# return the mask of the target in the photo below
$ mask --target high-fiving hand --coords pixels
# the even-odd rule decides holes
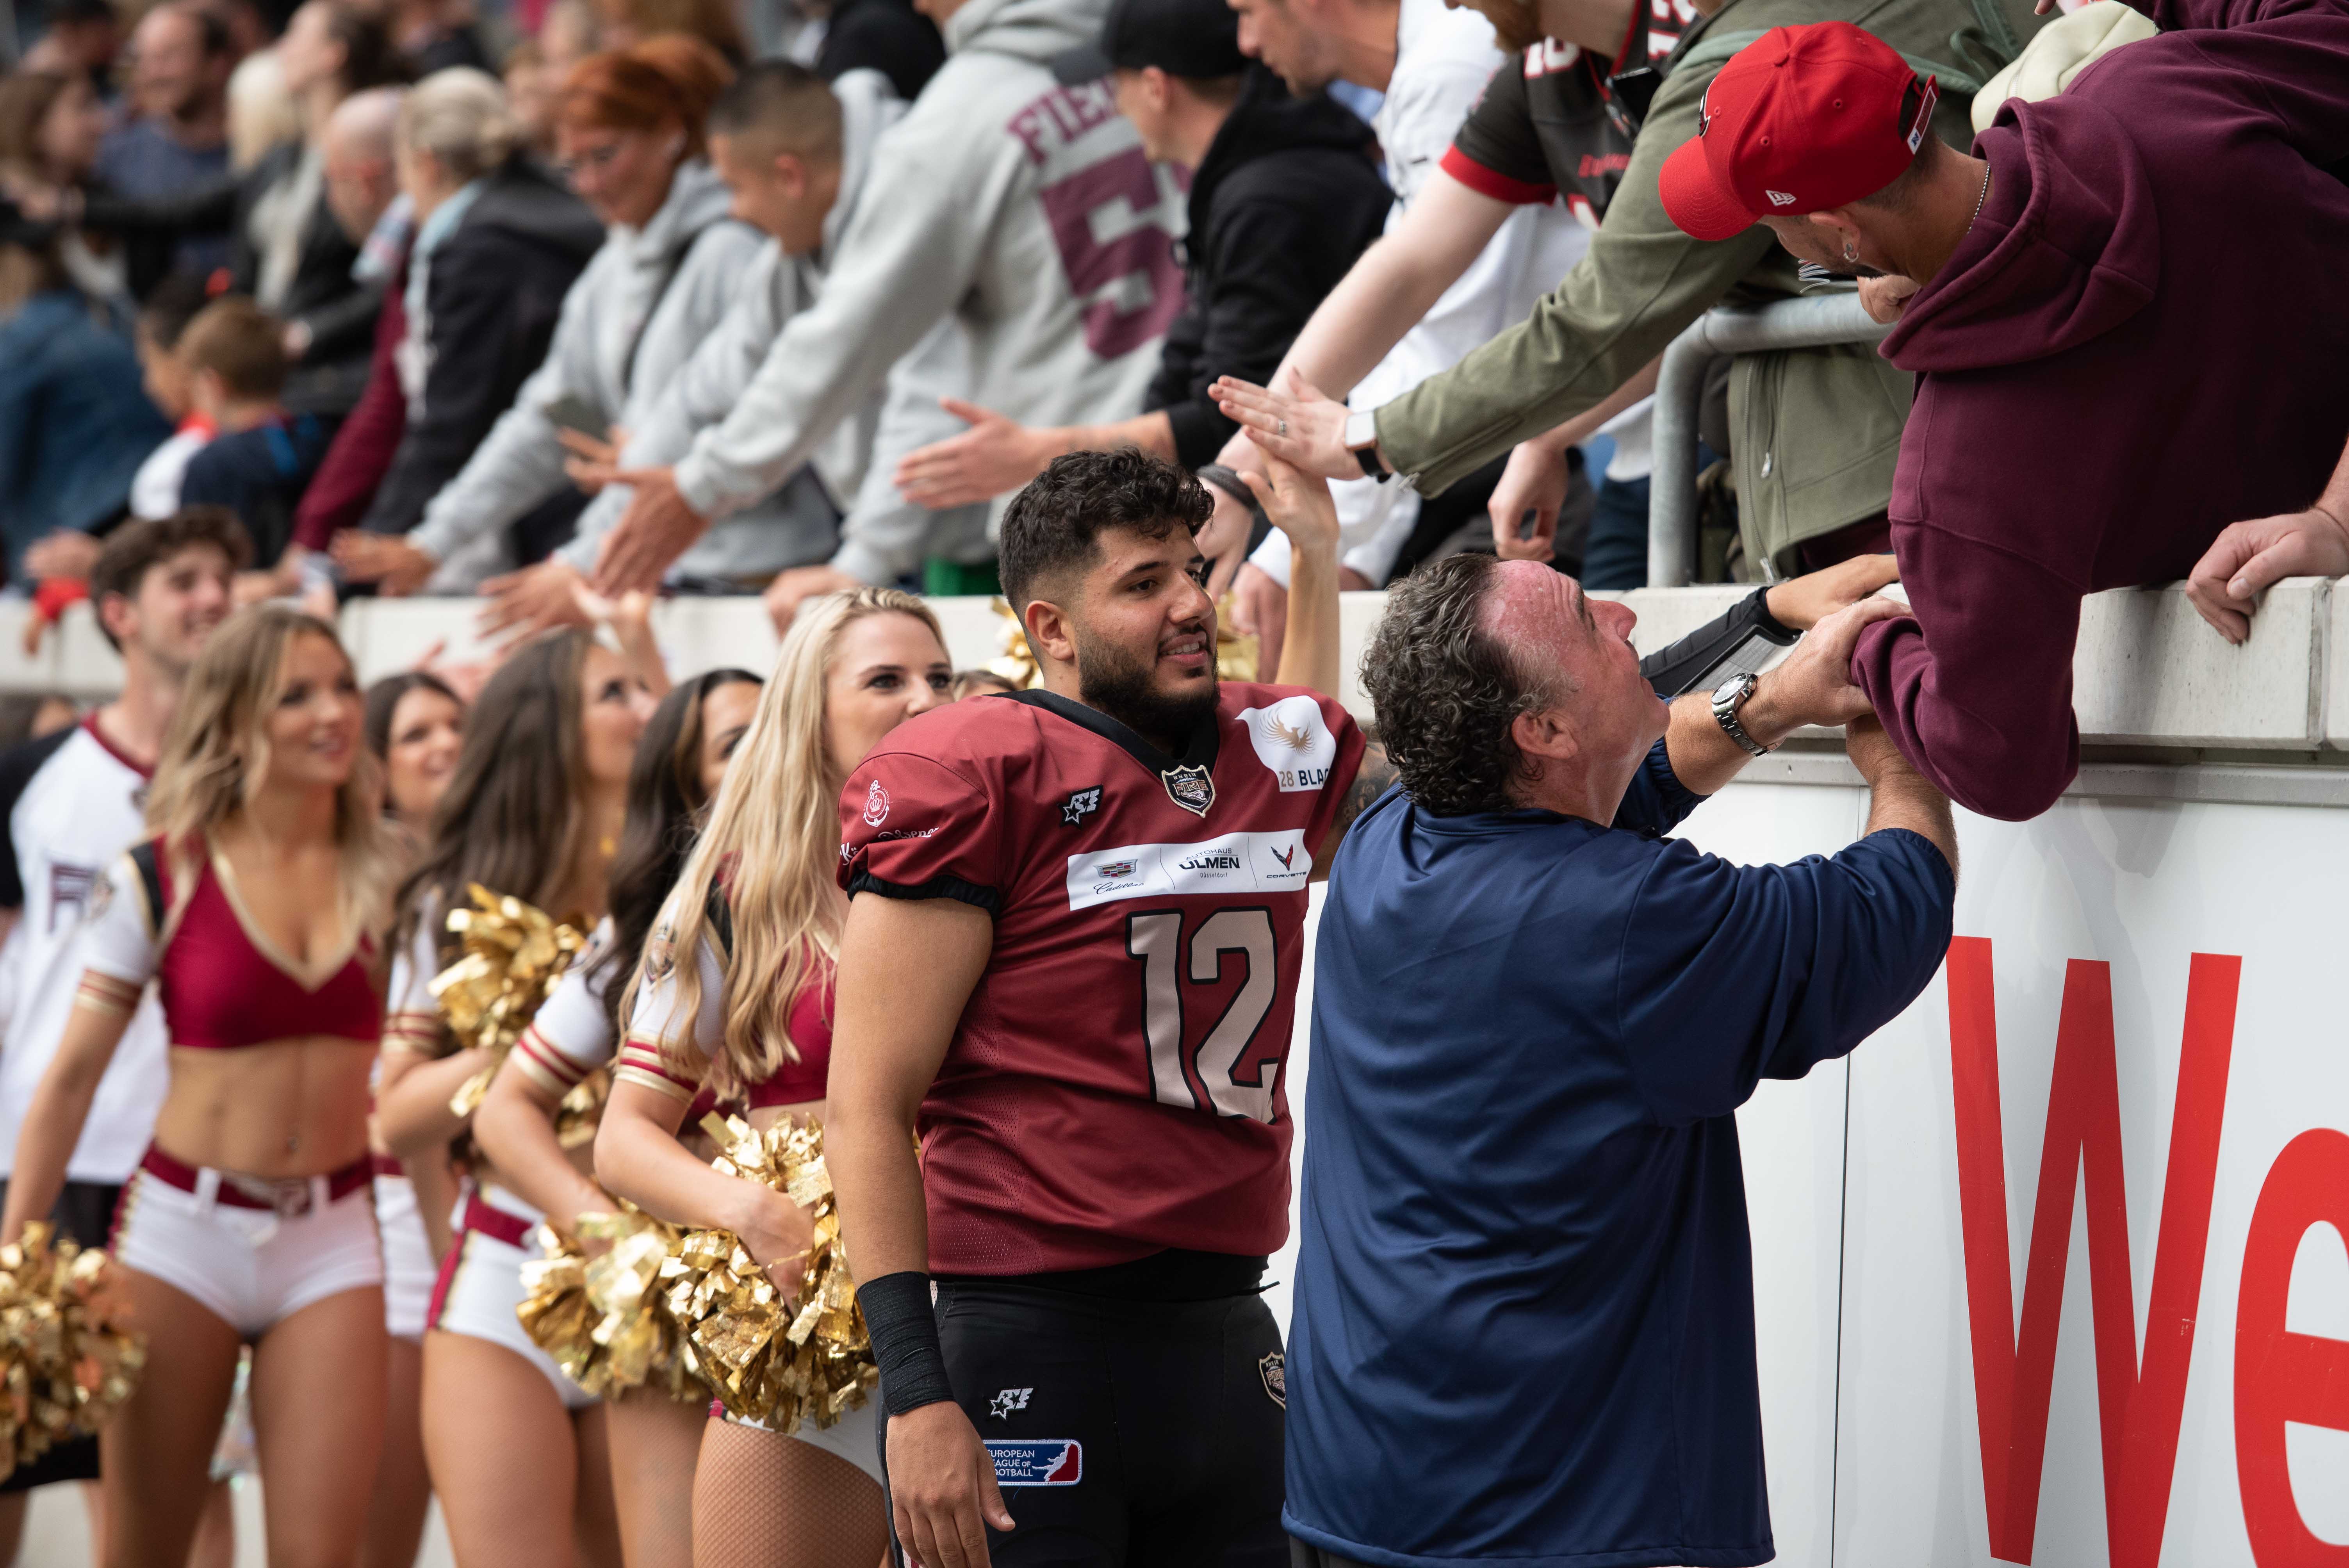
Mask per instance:
[[[1258,449],[1309,472],[1334,480],[1362,476],[1360,459],[1344,445],[1344,428],[1349,410],[1345,404],[1325,397],[1292,366],[1282,369],[1272,388],[1228,377],[1219,377],[1210,391],[1225,414],[1241,424]]]

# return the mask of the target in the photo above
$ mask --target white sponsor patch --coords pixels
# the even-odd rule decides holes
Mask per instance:
[[[1261,762],[1275,774],[1282,793],[1319,789],[1328,779],[1337,746],[1318,702],[1306,696],[1291,696],[1265,707],[1246,709],[1238,716]]]
[[[1310,876],[1311,859],[1301,829],[1268,832],[1237,832],[1192,843],[1164,843],[1122,846],[1067,857],[1067,884],[1072,911],[1123,899],[1179,895],[1286,892],[1303,892]]]

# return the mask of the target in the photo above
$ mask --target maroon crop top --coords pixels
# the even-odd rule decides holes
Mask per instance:
[[[135,992],[151,979],[157,983],[169,1040],[176,1047],[202,1049],[231,1049],[320,1035],[374,1046],[382,1033],[382,1000],[367,970],[374,942],[363,934],[340,959],[305,969],[286,960],[248,919],[216,859],[207,855],[177,925],[159,946],[157,934],[174,900],[171,868],[154,840],[133,849],[118,868],[117,882],[94,912],[85,947],[88,971]]]

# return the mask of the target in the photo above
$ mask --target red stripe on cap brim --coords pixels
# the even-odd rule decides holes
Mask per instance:
[[[1759,221],[1757,217],[1715,180],[1701,138],[1693,137],[1668,156],[1658,175],[1659,194],[1671,221],[1682,230],[1699,241],[1718,242],[1736,237]]]

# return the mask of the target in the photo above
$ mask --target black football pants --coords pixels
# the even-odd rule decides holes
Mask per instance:
[[[940,1282],[936,1309],[944,1357],[957,1399],[992,1453],[1013,1532],[988,1533],[994,1568],[1288,1568],[1290,1545],[1280,1526],[1285,1404],[1280,1337],[1268,1308],[1256,1295],[1186,1303],[1119,1301],[1007,1284]]]

